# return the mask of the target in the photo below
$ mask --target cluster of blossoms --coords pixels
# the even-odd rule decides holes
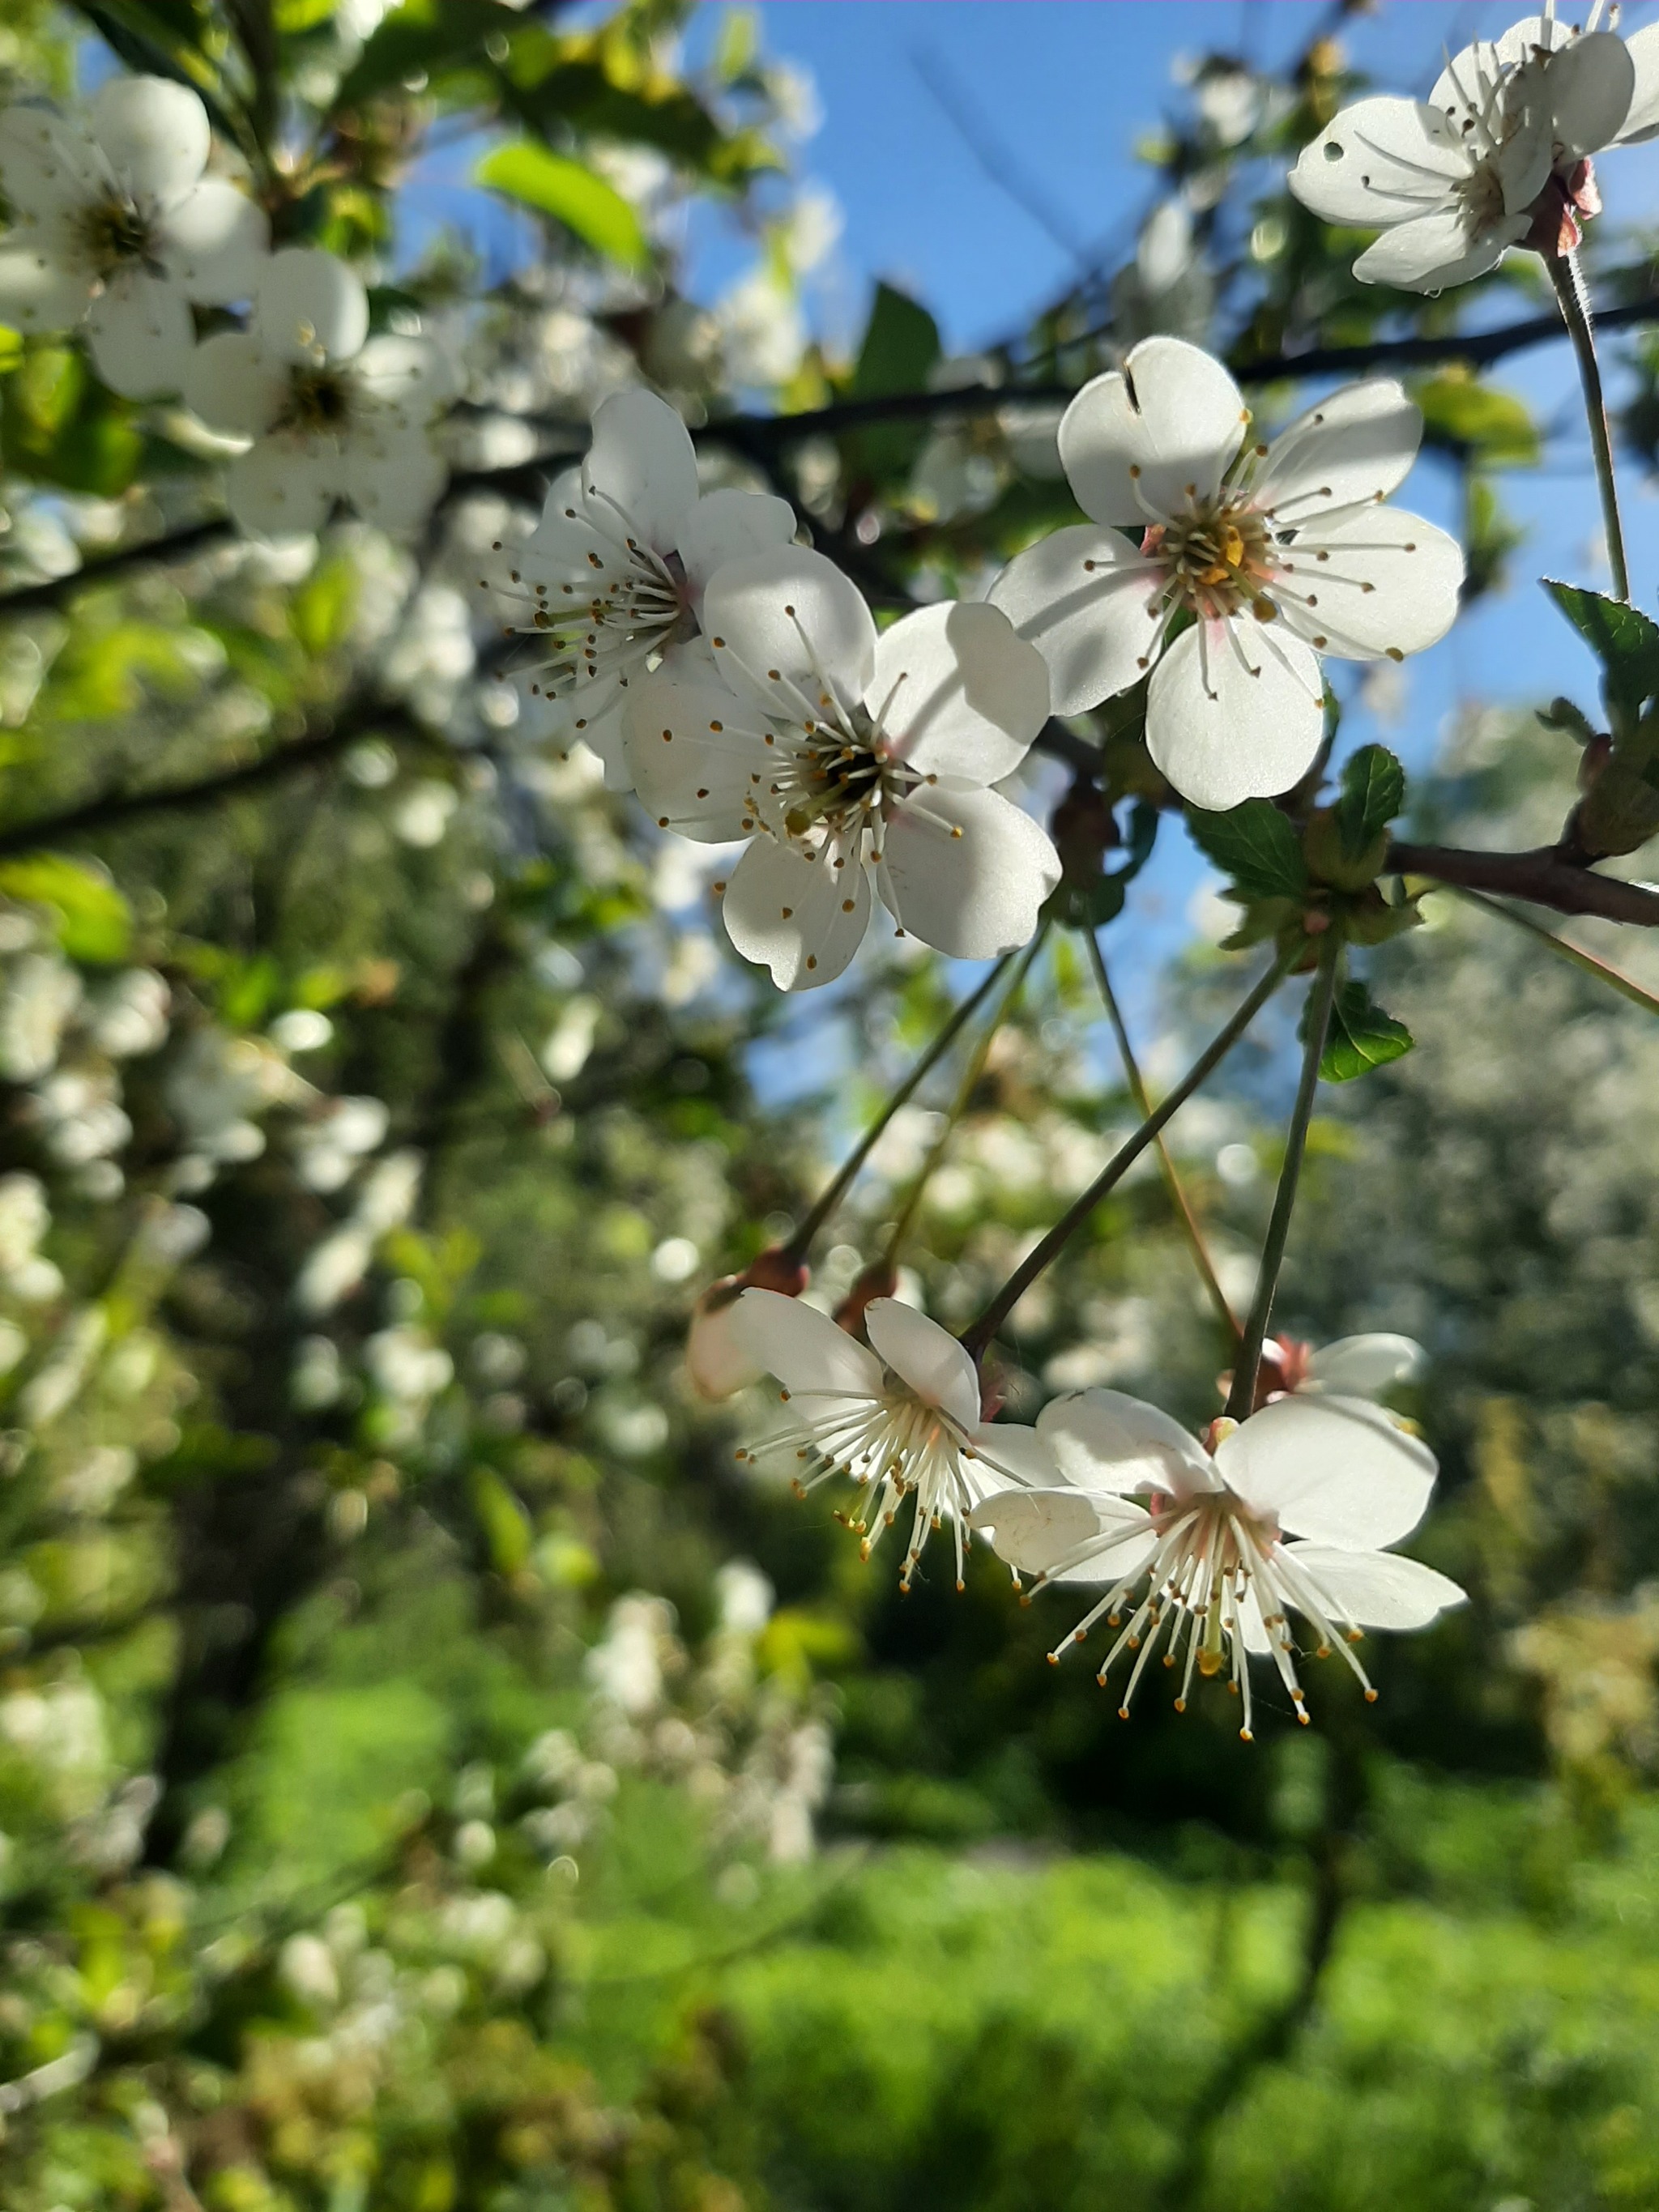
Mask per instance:
[[[1523,19],[1495,41],[1478,40],[1449,60],[1426,101],[1379,95],[1346,109],[1304,150],[1289,179],[1292,193],[1314,213],[1334,224],[1379,229],[1382,234],[1353,264],[1359,278],[1431,294],[1489,272],[1512,246],[1525,244],[1551,256],[1577,246],[1582,218],[1600,212],[1591,157],[1607,149],[1645,141],[1659,130],[1659,26],[1650,25],[1627,40],[1599,25],[1601,0],[1582,31],[1557,21],[1552,0],[1544,15]]]
[[[315,532],[341,497],[389,531],[408,530],[426,514],[442,487],[445,469],[428,435],[433,415],[453,393],[452,369],[437,345],[416,335],[369,334],[369,299],[361,279],[332,253],[298,246],[272,254],[264,209],[228,178],[206,174],[214,148],[207,112],[193,91],[163,78],[114,77],[99,91],[80,122],[33,103],[0,110],[0,184],[17,220],[0,244],[0,322],[32,335],[82,329],[98,374],[116,392],[136,401],[180,397],[205,425],[240,447],[227,471],[226,496],[234,520],[251,534],[279,536]],[[246,308],[246,328],[220,329],[198,343],[195,308]]]
[[[1155,1407],[1103,1388],[1054,1399],[1032,1425],[982,1418],[980,1373],[963,1343],[921,1314],[890,1298],[866,1309],[867,1346],[799,1300],[752,1288],[738,1298],[734,1328],[757,1367],[778,1382],[786,1424],[748,1459],[783,1456],[802,1492],[833,1476],[851,1479],[861,1495],[854,1526],[866,1556],[908,1503],[911,1512],[900,1584],[908,1589],[930,1533],[950,1523],[959,1589],[971,1531],[981,1531],[1020,1579],[1103,1588],[1068,1640],[1081,1641],[1103,1616],[1118,1633],[1098,1672],[1103,1685],[1123,1653],[1133,1655],[1119,1710],[1126,1719],[1140,1676],[1161,1646],[1164,1667],[1182,1668],[1177,1710],[1184,1710],[1194,1678],[1223,1675],[1241,1701],[1241,1733],[1253,1735],[1249,1656],[1271,1656],[1300,1720],[1307,1717],[1288,1613],[1297,1613],[1314,1631],[1316,1657],[1340,1650],[1370,1697],[1376,1693],[1353,1648],[1366,1630],[1423,1627],[1465,1596],[1446,1576],[1388,1548],[1413,1533],[1428,1506],[1437,1463],[1415,1433],[1371,1399],[1414,1364],[1417,1347],[1396,1336],[1356,1337],[1310,1355],[1305,1346],[1273,1345],[1263,1403],[1243,1422],[1219,1418],[1196,1438]]]

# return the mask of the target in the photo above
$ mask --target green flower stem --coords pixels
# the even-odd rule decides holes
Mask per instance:
[[[953,1012],[908,1074],[889,1097],[854,1149],[782,1249],[785,1256],[802,1262],[814,1238],[848,1192],[889,1123],[947,1051],[1004,975],[1015,956],[1005,955]]]
[[[1242,1330],[1217,1274],[1195,1213],[1185,1192],[1168,1146],[1160,1133],[1154,1140],[1164,1182],[1199,1273],[1223,1326],[1235,1341],[1242,1337]],[[1107,969],[1097,933],[1088,932],[1086,939],[1098,989],[1114,1034],[1131,1097],[1143,1117],[1150,1118],[1153,1110]]]
[[[1042,923],[1020,959],[1004,996],[993,1012],[968,1063],[941,1129],[914,1181],[886,1246],[881,1264],[890,1269],[897,1267],[900,1254],[932,1176],[945,1157],[957,1125],[981,1079],[994,1038],[1009,1017],[1047,934],[1048,922]]]
[[[1659,998],[1626,975],[1575,945],[1505,903],[1474,890],[1455,886],[1458,896],[1520,928],[1551,948],[1558,955],[1651,1014],[1659,1014]]]
[[[1231,1051],[1276,990],[1303,949],[1298,945],[1285,954],[1263,975],[1232,1017],[1164,1100],[1118,1152],[1109,1164],[1027,1256],[982,1313],[960,1337],[964,1346],[976,1360],[982,1355],[1018,1301],[1185,1102]]]
[[[1263,1248],[1257,1283],[1224,1410],[1225,1415],[1241,1422],[1253,1410],[1259,1368],[1289,1231],[1335,994],[1342,946],[1340,932],[1332,928],[1322,943],[1319,967],[1310,995],[1303,1067],[1286,1140],[1285,1158]]]
[[[1544,256],[1577,361],[1583,396],[1599,490],[1614,597],[1627,603],[1630,596],[1628,571],[1617,495],[1612,447],[1589,300],[1576,251]]]

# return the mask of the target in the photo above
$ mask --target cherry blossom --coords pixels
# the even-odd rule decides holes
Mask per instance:
[[[198,349],[185,380],[185,398],[205,423],[251,442],[226,470],[226,498],[234,520],[248,532],[276,538],[320,530],[337,499],[344,498],[367,519],[393,532],[411,529],[423,519],[442,489],[447,471],[427,432],[432,414],[452,393],[450,366],[436,345],[419,337],[368,334],[368,297],[359,277],[325,250],[296,246],[283,250],[267,261],[254,288],[249,329],[216,333]]]
[[[750,1288],[737,1302],[738,1328],[757,1367],[776,1378],[789,1424],[758,1449],[738,1454],[750,1462],[775,1452],[796,1462],[799,1495],[833,1476],[848,1476],[865,1492],[854,1527],[866,1559],[908,1496],[915,1500],[900,1584],[908,1589],[929,1534],[948,1520],[952,1529],[957,1589],[963,1586],[968,1522],[975,1505],[1012,1484],[1059,1481],[1059,1471],[1033,1431],[1013,1423],[983,1423],[978,1370],[958,1340],[921,1313],[893,1298],[875,1299],[866,1310],[867,1347],[815,1308],[774,1292]]]
[[[1353,659],[1401,659],[1437,641],[1453,623],[1464,565],[1456,542],[1430,523],[1381,503],[1407,474],[1420,441],[1421,416],[1396,382],[1380,379],[1343,388],[1297,416],[1271,444],[1256,441],[1237,386],[1222,364],[1183,340],[1154,337],[1133,349],[1123,367],[1087,384],[1066,409],[1059,439],[1067,478],[1091,524],[1061,528],[1013,559],[989,595],[1048,659],[1056,714],[1079,713],[1150,675],[1146,738],[1153,761],[1183,798],[1214,811],[1291,788],[1311,767],[1324,736],[1321,653]],[[1126,526],[1142,529],[1139,550],[1121,533]]]
[[[629,685],[697,635],[703,593],[720,565],[738,556],[788,544],[797,526],[793,510],[781,498],[727,487],[700,495],[696,453],[684,422],[672,408],[648,391],[635,389],[611,395],[594,410],[592,448],[580,469],[567,471],[554,483],[538,527],[526,545],[514,550],[507,574],[483,580],[525,608],[507,627],[536,640],[545,653],[520,672],[520,689],[540,734],[568,742],[578,736],[601,758],[610,788],[627,789],[622,719]]]
[[[152,76],[116,76],[100,88],[81,124],[42,106],[16,105],[0,111],[0,182],[18,220],[0,246],[0,321],[29,334],[82,326],[99,374],[116,392],[136,399],[177,391],[196,340],[191,303],[225,304],[247,296],[266,249],[267,223],[261,208],[231,183],[204,175],[212,144],[208,118],[200,98],[184,86]]]
[[[707,842],[751,839],[724,890],[723,916],[732,945],[787,990],[822,985],[842,973],[863,941],[878,895],[902,929],[955,957],[990,958],[1028,941],[1060,870],[1047,834],[994,786],[1018,769],[1049,711],[1044,662],[996,608],[951,602],[921,609],[880,634],[857,588],[823,556],[789,545],[728,563],[707,588],[701,657],[684,653],[630,693],[623,724],[635,787],[659,825]]]
[[[1450,59],[1425,101],[1379,95],[1345,109],[1304,149],[1289,179],[1291,190],[1312,212],[1334,223],[1381,229],[1382,234],[1353,264],[1358,277],[1428,294],[1470,280],[1495,268],[1509,247],[1524,241],[1556,252],[1577,242],[1577,215],[1600,211],[1588,162],[1595,153],[1659,129],[1659,46],[1650,28],[1629,43],[1591,23],[1583,33],[1556,21],[1553,7],[1518,22],[1495,41],[1477,41]]]
[[[1133,1655],[1119,1711],[1127,1718],[1141,1676],[1161,1646],[1164,1666],[1182,1668],[1176,1710],[1184,1711],[1194,1675],[1225,1674],[1241,1701],[1242,1735],[1249,1741],[1254,1714],[1248,1657],[1270,1655],[1300,1720],[1308,1719],[1287,1613],[1299,1613],[1313,1630],[1316,1657],[1340,1650],[1370,1699],[1376,1694],[1354,1648],[1367,1628],[1421,1628],[1466,1595],[1449,1577],[1387,1548],[1412,1533],[1425,1511],[1437,1469],[1432,1453],[1389,1415],[1365,1400],[1332,1391],[1281,1395],[1242,1424],[1218,1419],[1200,1443],[1157,1408],[1115,1391],[1096,1389],[1054,1401],[1037,1419],[1036,1436],[1051,1452],[1065,1480],[1053,1488],[1028,1487],[979,1501],[969,1516],[1016,1570],[1047,1581],[1107,1585],[1066,1641],[1081,1642],[1102,1617],[1117,1634],[1098,1673],[1103,1684],[1125,1652]]]

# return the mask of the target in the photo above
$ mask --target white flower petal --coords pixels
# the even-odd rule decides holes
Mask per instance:
[[[1284,1547],[1284,1553],[1330,1602],[1324,1608],[1335,1626],[1350,1621],[1362,1627],[1406,1630],[1424,1627],[1445,1611],[1467,1602],[1467,1593],[1453,1581],[1417,1560],[1383,1552],[1355,1551],[1309,1542],[1295,1542]]]
[[[1120,1540],[1107,1545],[1099,1561],[1093,1559],[1055,1579],[1114,1582],[1133,1568],[1136,1552],[1149,1553],[1157,1545],[1146,1512],[1124,1500],[1068,1488],[1001,1490],[983,1500],[969,1515],[970,1525],[988,1534],[997,1553],[1021,1574],[1045,1574],[1068,1554],[1096,1538]]]
[[[77,325],[86,312],[91,291],[91,279],[73,268],[66,268],[46,250],[38,231],[21,226],[0,242],[0,325],[27,334],[56,331]]]
[[[729,561],[791,542],[797,526],[794,512],[786,501],[771,495],[723,487],[698,500],[680,525],[677,545],[695,603],[699,601],[716,571]]]
[[[286,247],[270,258],[260,273],[254,294],[252,330],[261,343],[281,361],[310,363],[322,356],[337,362],[353,358],[363,346],[368,326],[368,299],[359,277],[337,256],[319,248]]]
[[[866,1310],[866,1328],[873,1350],[925,1403],[939,1407],[959,1428],[972,1431],[980,1426],[981,1395],[979,1376],[972,1358],[955,1336],[915,1309],[892,1297],[873,1300]]]
[[[923,608],[901,619],[878,636],[866,703],[889,739],[887,750],[923,775],[939,775],[974,785],[989,785],[1010,775],[1019,766],[1049,714],[1048,673],[1040,653],[1017,633],[1005,612],[985,604],[948,602]]]
[[[740,956],[767,966],[776,986],[786,990],[814,988],[836,979],[856,953],[866,932],[872,903],[867,870],[854,858],[837,872],[830,852],[814,860],[766,836],[753,842],[734,871],[723,897],[722,914],[728,936]]]
[[[689,432],[675,410],[654,394],[637,387],[608,396],[594,412],[592,445],[581,473],[584,490],[603,513],[605,526],[624,538],[630,535],[663,554],[674,548],[680,527],[698,499],[696,461]]]
[[[136,197],[166,204],[187,191],[202,176],[211,147],[209,118],[199,97],[186,87],[161,77],[116,76],[106,81],[91,101],[88,118],[91,131],[118,177]]]
[[[1273,1514],[1285,1531],[1351,1549],[1370,1549],[1399,1540],[1414,1528],[1425,1510],[1437,1470],[1433,1453],[1378,1408],[1360,1399],[1298,1394],[1275,1400],[1223,1439],[1217,1449],[1216,1462],[1228,1486],[1258,1510]]]
[[[264,212],[249,196],[222,180],[208,179],[197,185],[170,210],[162,227],[160,258],[191,300],[204,303],[228,303],[249,298],[260,273],[269,245],[269,224]]]
[[[261,440],[250,451],[231,461],[225,474],[226,502],[239,527],[249,534],[273,538],[313,534],[323,528],[341,489],[341,458],[333,451],[313,451],[304,441],[285,434]]]
[[[1225,367],[1200,349],[1174,337],[1146,338],[1129,353],[1123,372],[1109,372],[1086,385],[1069,405],[1059,428],[1059,447],[1066,474],[1085,514],[1103,525],[1139,524],[1185,511],[1191,486],[1199,498],[1212,498],[1243,437],[1249,416],[1237,387]]]
[[[368,428],[356,430],[344,442],[339,488],[364,519],[393,535],[405,535],[423,523],[447,483],[447,465],[422,432],[398,427],[388,433]]]
[[[185,295],[178,284],[131,268],[119,270],[91,307],[86,321],[89,349],[99,375],[110,388],[129,398],[140,399],[179,391],[191,364],[195,342],[194,327]]]
[[[1152,761],[1185,799],[1206,810],[1222,812],[1250,797],[1278,795],[1298,781],[1316,759],[1323,735],[1322,686],[1316,658],[1308,647],[1277,626],[1240,617],[1233,624],[1194,624],[1165,650],[1153,672],[1149,692],[1146,736]],[[1237,642],[1223,633],[1231,626]]]
[[[1004,1420],[983,1423],[973,1432],[970,1442],[983,1474],[996,1480],[999,1487],[1007,1481],[1023,1487],[1048,1488],[1063,1480],[1050,1449],[1033,1427],[1016,1422]]]
[[[1445,532],[1402,510],[1381,506],[1333,526],[1312,526],[1291,550],[1286,586],[1274,593],[1286,626],[1321,651],[1351,659],[1397,658],[1422,650],[1445,635],[1455,618],[1464,574],[1462,549]]]
[[[1353,274],[1363,282],[1382,283],[1433,295],[1449,286],[1469,281],[1498,265],[1508,246],[1524,234],[1528,223],[1519,216],[1489,228],[1473,237],[1461,213],[1428,215],[1387,231],[1353,263]]]
[[[1633,66],[1634,83],[1630,106],[1617,142],[1621,144],[1644,143],[1659,131],[1659,23],[1651,23],[1632,33],[1625,42]]]
[[[757,818],[757,775],[766,776],[771,758],[758,718],[714,676],[694,661],[686,671],[677,652],[655,672],[629,686],[623,717],[625,752],[632,781],[647,811],[657,823],[696,840],[718,842],[754,834]]]
[[[1546,69],[1544,90],[1553,121],[1555,140],[1569,160],[1596,153],[1616,142],[1626,125],[1637,86],[1637,69],[1624,40],[1614,33],[1599,32],[1577,37],[1552,58]]]
[[[699,1302],[689,1328],[685,1355],[686,1372],[697,1395],[708,1401],[722,1401],[760,1379],[764,1370],[754,1355],[747,1334],[740,1328],[737,1297],[728,1295],[718,1302],[711,1297]]]
[[[1012,558],[994,584],[988,599],[1042,653],[1049,669],[1052,712],[1061,716],[1079,713],[1134,684],[1149,666],[1164,618],[1159,597],[1160,572],[1116,532],[1085,525],[1062,527]]]
[[[1060,1397],[1044,1408],[1035,1425],[1066,1479],[1082,1489],[1121,1494],[1138,1488],[1156,1489],[1180,1498],[1221,1487],[1213,1463],[1196,1438],[1158,1407],[1126,1394],[1106,1389],[1095,1389]]]
[[[18,217],[43,222],[82,206],[107,187],[106,173],[98,150],[84,131],[46,106],[20,104],[0,110],[0,182]]]
[[[1273,440],[1252,491],[1253,502],[1301,531],[1327,509],[1385,497],[1402,482],[1419,451],[1422,413],[1394,379],[1373,379],[1342,388],[1309,408]]]
[[[1307,1362],[1308,1377],[1328,1390],[1367,1397],[1373,1396],[1397,1382],[1412,1378],[1421,1370],[1425,1357],[1421,1345],[1401,1334],[1379,1332],[1361,1334],[1339,1340],[1314,1352]]]
[[[1060,880],[1060,860],[1046,833],[1024,812],[995,791],[923,786],[894,810],[882,830],[882,864],[878,877],[882,899],[902,928],[935,949],[957,958],[988,959],[1030,942],[1041,908]]]
[[[880,1362],[872,1352],[837,1326],[829,1316],[797,1299],[758,1288],[745,1289],[736,1303],[736,1335],[763,1372],[771,1374],[785,1389],[792,1392],[836,1391],[876,1399],[881,1395],[884,1381]]]
[[[272,360],[254,337],[242,331],[220,331],[198,346],[185,370],[183,386],[186,405],[204,422],[226,434],[257,437],[278,418],[287,398],[290,380],[285,367]]]
[[[395,414],[410,428],[423,428],[435,411],[454,395],[456,380],[453,365],[445,352],[426,337],[381,334],[368,339],[356,360],[353,380],[364,398],[374,406]]]
[[[1366,98],[1344,109],[1303,151],[1287,180],[1292,195],[1323,221],[1340,225],[1379,226],[1405,222],[1435,208],[1451,206],[1455,185],[1472,172],[1472,155],[1453,122],[1435,106],[1396,96]]]
[[[727,562],[713,578],[704,597],[703,627],[727,681],[748,692],[763,711],[788,722],[821,717],[837,703],[845,711],[861,701],[869,685],[876,646],[875,623],[861,595],[835,563],[816,552],[789,545]],[[826,703],[825,684],[835,696]]]

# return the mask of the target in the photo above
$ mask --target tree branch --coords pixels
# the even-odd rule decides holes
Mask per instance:
[[[88,560],[70,574],[0,593],[0,619],[56,604],[65,595],[154,562],[179,560],[236,537],[234,525],[223,517],[204,520],[149,538]]]
[[[188,814],[206,810],[225,799],[264,787],[337,757],[365,736],[377,733],[441,750],[441,740],[421,726],[400,706],[369,702],[330,720],[296,741],[278,747],[253,762],[222,769],[189,782],[107,793],[51,816],[0,830],[0,857],[73,840],[149,814],[165,812]]]
[[[1569,914],[1588,915],[1644,927],[1659,927],[1659,890],[1602,875],[1565,859],[1553,846],[1511,854],[1396,842],[1389,847],[1386,866],[1390,872],[1425,878],[1458,888],[1497,893]]]

